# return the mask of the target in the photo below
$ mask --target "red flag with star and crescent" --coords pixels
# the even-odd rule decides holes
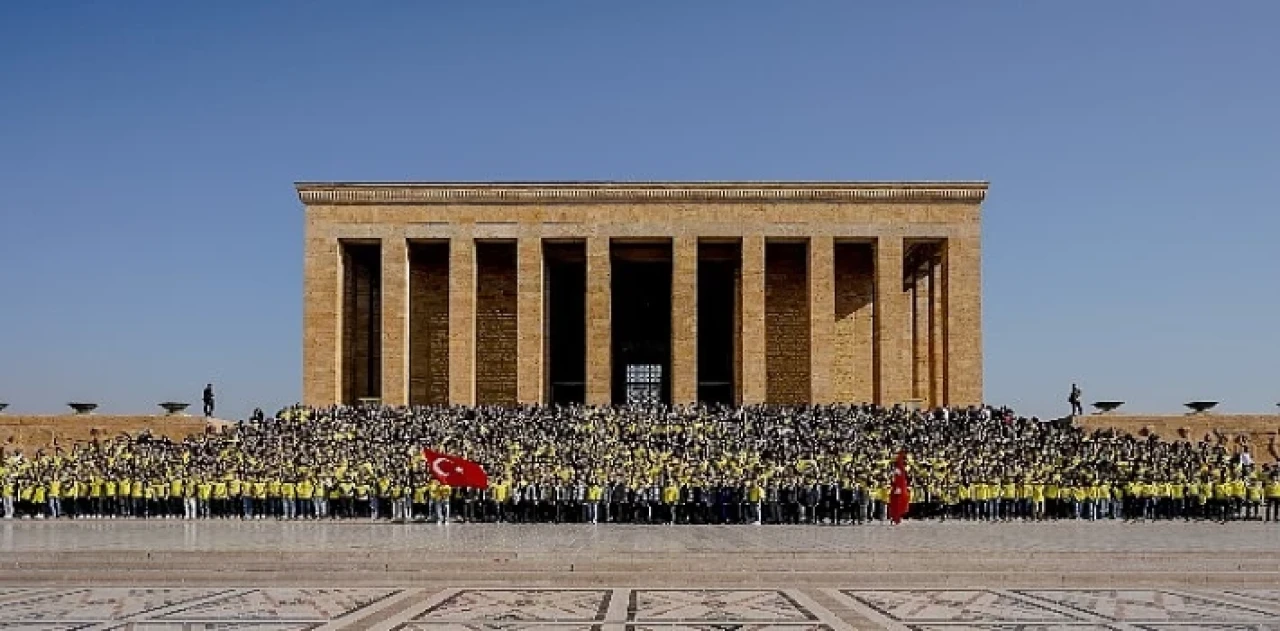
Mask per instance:
[[[478,463],[459,457],[424,448],[422,453],[434,478],[439,482],[455,488],[488,488],[487,474]]]
[[[891,494],[888,509],[888,517],[895,525],[900,523],[903,517],[907,513],[910,502],[910,490],[906,470],[906,461],[905,452],[900,451],[895,464],[894,473],[891,485]]]

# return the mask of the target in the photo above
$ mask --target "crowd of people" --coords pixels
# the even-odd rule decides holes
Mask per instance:
[[[1202,440],[1168,440],[1109,431],[1088,432],[1066,420],[1042,421],[992,407],[919,411],[838,404],[834,406],[662,407],[294,407],[177,441],[148,434],[113,436],[29,453],[5,452],[0,467],[0,488],[5,518],[123,519],[379,519],[418,521],[686,524],[857,524],[886,521],[895,456],[905,452],[912,497],[907,519],[1020,520],[1280,520],[1280,467],[1256,463],[1249,449],[1208,435]],[[451,488],[437,481],[420,454],[424,447],[476,461],[489,473],[488,488]]]

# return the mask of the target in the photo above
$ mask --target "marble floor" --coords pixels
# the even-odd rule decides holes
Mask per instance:
[[[0,629],[63,630],[81,629],[196,630],[202,629],[276,631],[311,629],[346,629],[444,631],[461,629],[635,631],[729,630],[774,631],[849,631],[857,628],[926,631],[997,630],[1147,630],[1280,630],[1280,589],[1185,590],[1157,589],[894,589],[787,588],[769,589],[492,588],[416,589],[374,588],[198,588],[177,586],[144,588],[0,588]]]
[[[503,552],[516,551],[526,554],[731,553],[853,553],[892,550],[952,552],[956,550],[1016,552],[1112,552],[1116,551],[1179,552],[1265,551],[1280,555],[1280,524],[1256,522],[1228,524],[1168,522],[1140,523],[1102,522],[985,523],[963,522],[906,522],[898,527],[882,524],[845,527],[813,526],[691,526],[454,524],[444,525],[358,521],[294,522],[224,520],[190,522],[175,520],[43,521],[0,521],[0,553],[145,551],[158,552],[234,551],[284,553],[323,550],[362,552],[409,551],[432,553],[467,551]]]
[[[774,631],[929,630],[1280,630],[1280,527],[1275,524],[1003,524],[909,523],[899,527],[693,527],[433,525],[428,524],[119,521],[115,522],[13,522],[0,524],[0,630],[133,629],[152,631],[343,629],[389,631],[449,631],[458,629],[635,631],[728,630]]]

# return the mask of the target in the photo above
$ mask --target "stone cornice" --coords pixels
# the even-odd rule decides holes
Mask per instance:
[[[901,202],[981,202],[985,197],[988,183],[973,181],[947,182],[627,182],[463,183],[337,183],[299,182],[296,186],[300,201],[307,205],[370,204],[549,203],[646,203],[717,202],[721,203],[834,202],[892,203]]]

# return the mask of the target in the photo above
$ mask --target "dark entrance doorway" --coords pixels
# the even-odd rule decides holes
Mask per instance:
[[[672,265],[670,244],[637,244],[614,244],[611,257],[612,391],[612,400],[616,403],[664,403],[670,401],[671,312]]]
[[[697,289],[698,401],[709,404],[733,405],[736,400],[736,378],[738,327],[739,318],[738,305],[741,247],[739,243],[701,243],[699,250]]]
[[[342,310],[342,401],[352,405],[363,399],[381,397],[381,288],[381,247],[379,243],[343,242],[342,246],[343,264]]]
[[[544,244],[546,286],[544,296],[547,319],[545,331],[548,338],[546,348],[548,361],[549,401],[555,404],[580,404],[585,402],[586,340],[585,336],[586,298],[586,269],[585,246],[583,242]]]

